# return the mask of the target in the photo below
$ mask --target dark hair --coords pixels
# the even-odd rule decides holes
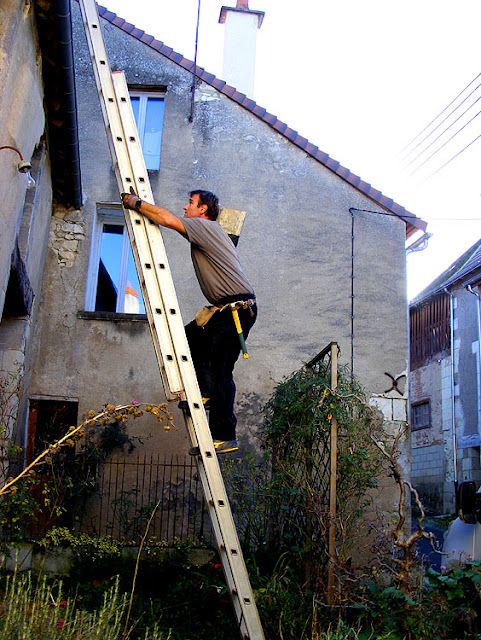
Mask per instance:
[[[218,198],[211,192],[204,190],[194,190],[190,192],[190,197],[196,194],[199,196],[199,204],[207,205],[207,210],[206,214],[210,219],[215,221],[219,214],[219,205]]]

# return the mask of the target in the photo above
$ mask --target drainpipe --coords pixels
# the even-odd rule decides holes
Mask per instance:
[[[59,58],[63,73],[63,92],[65,99],[65,119],[66,141],[68,148],[68,155],[69,173],[72,183],[72,206],[78,210],[82,205],[82,196],[80,166],[80,160],[75,82],[72,30],[70,6],[70,0],[57,0],[56,10]]]
[[[478,433],[481,432],[481,399],[480,395],[481,389],[481,298],[479,292],[479,286],[477,292],[473,290],[471,285],[464,285],[467,290],[477,298],[477,315],[478,337],[478,350],[477,367],[478,389]]]
[[[454,367],[454,318],[453,295],[445,286],[444,291],[450,297],[450,332],[451,354],[451,400],[452,422],[452,433],[453,455],[455,504],[456,502],[458,481],[457,474],[457,446],[456,431],[455,412]]]

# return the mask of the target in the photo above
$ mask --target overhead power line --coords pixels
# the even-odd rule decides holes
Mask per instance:
[[[401,153],[411,146],[423,133],[443,115],[456,101],[477,79],[481,77],[481,73],[479,73],[447,106],[416,135],[401,151]]]
[[[473,140],[456,154],[452,157],[434,172],[430,177],[434,176],[435,175],[445,167],[457,157],[466,150],[475,142],[479,139],[481,138],[481,134],[480,134]]]
[[[481,111],[478,111],[474,116],[451,136],[440,146],[427,158],[410,173],[411,176],[436,155],[440,151],[462,131],[470,124],[480,115]],[[464,148],[468,148],[477,138]],[[442,134],[434,141],[434,142],[440,138]],[[481,97],[477,99],[479,100],[481,99]],[[444,133],[449,129],[446,129]],[[429,147],[424,150],[426,151]],[[460,119],[458,118],[456,121]],[[454,159],[455,155],[452,159]]]
[[[481,95],[459,116],[450,124],[432,141],[409,162],[406,166],[410,166],[414,162],[422,155],[457,122],[481,99]],[[406,159],[424,142],[434,134],[440,126],[446,122],[469,98],[481,86],[481,82],[456,108],[452,111],[409,152],[405,158]]]

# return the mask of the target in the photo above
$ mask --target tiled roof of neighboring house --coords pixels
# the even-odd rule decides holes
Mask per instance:
[[[438,295],[446,289],[449,289],[461,281],[466,285],[477,283],[481,281],[481,238],[459,258],[446,270],[410,302],[411,307],[421,304],[431,297]]]
[[[212,74],[197,66],[196,71],[197,77],[240,105],[256,116],[295,145],[371,199],[406,222],[406,232],[407,238],[418,229],[425,230],[428,224],[386,196],[346,168],[288,126],[248,97]],[[194,73],[194,62],[187,59],[160,41],[142,31],[104,7],[98,6],[99,16],[160,53],[190,72]]]

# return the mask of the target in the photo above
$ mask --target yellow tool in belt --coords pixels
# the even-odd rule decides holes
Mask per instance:
[[[244,360],[249,358],[238,313],[238,309],[242,308],[246,309],[256,302],[254,298],[250,300],[241,300],[236,302],[232,302],[225,305],[221,307],[219,307],[222,312],[229,307],[231,309],[239,340],[241,347]]]
[[[238,335],[244,359],[249,358],[243,333],[239,318],[238,311],[236,307],[232,307],[232,313],[234,321]]]

